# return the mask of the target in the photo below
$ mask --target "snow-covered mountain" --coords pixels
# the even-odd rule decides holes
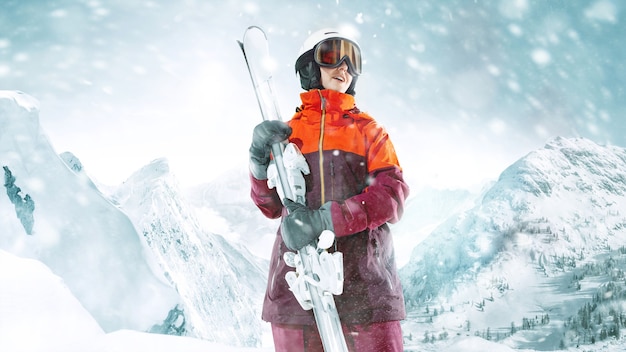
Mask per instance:
[[[258,316],[268,265],[245,248],[207,230],[215,219],[234,241],[257,247],[272,237],[275,223],[257,219],[257,212],[247,199],[245,174],[237,173],[216,182],[182,192],[166,160],[158,159],[140,169],[123,184],[104,196],[89,178],[77,157],[70,153],[56,154],[37,123],[37,102],[26,94],[5,91],[0,94],[0,150],[7,196],[0,196],[2,235],[0,239],[0,295],[6,299],[0,301],[0,350],[15,350],[14,346],[27,346],[22,350],[43,351],[50,345],[69,351],[133,350],[134,346],[154,346],[164,351],[171,345],[186,351],[207,349],[238,350],[259,349],[265,327]],[[511,165],[476,201],[469,192],[418,190],[409,202],[404,217],[407,226],[394,225],[402,247],[417,245],[409,262],[400,270],[410,315],[403,325],[407,351],[551,350],[595,343],[598,349],[621,346],[616,338],[623,323],[622,307],[626,266],[626,199],[626,149],[597,145],[589,140],[557,138]],[[147,330],[171,334],[185,334],[219,342],[208,344],[195,339],[140,333]],[[442,222],[427,238],[420,237],[427,227]],[[248,237],[267,232],[259,238]]]
[[[267,276],[267,265],[263,266],[242,246],[236,247],[221,236],[207,232],[196,217],[196,213],[183,196],[166,160],[158,159],[147,165],[131,176],[115,193],[114,198],[129,216],[148,245],[171,283],[182,297],[192,336],[239,346],[260,346],[262,331],[260,316],[260,306]]]
[[[57,148],[74,152],[57,155],[49,146],[36,118],[36,102],[22,94],[0,93],[0,127],[0,163],[6,184],[0,198],[0,351],[51,351],[53,340],[100,336],[114,337],[115,342],[76,344],[75,351],[170,351],[231,350],[227,347],[185,342],[182,337],[131,333],[118,327],[148,329],[183,309],[188,329],[195,331],[190,303],[199,299],[192,284],[204,285],[204,280],[190,277],[202,268],[184,265],[177,251],[152,254],[146,238],[160,239],[156,231],[142,237],[143,226],[156,222],[126,206],[127,216],[118,209],[129,196],[121,188],[117,204],[109,204],[108,195],[133,171],[150,160],[165,156],[178,176],[189,185],[211,179],[226,168],[244,166],[252,126],[261,119],[237,42],[246,26],[259,25],[267,30],[276,61],[276,88],[285,119],[297,104],[300,87],[292,69],[299,47],[310,31],[327,26],[342,26],[356,35],[363,48],[365,70],[357,90],[358,105],[388,127],[413,192],[403,219],[393,228],[399,265],[407,264],[414,245],[421,243],[403,277],[413,308],[405,329],[411,351],[511,351],[486,340],[488,330],[501,335],[529,323],[528,307],[539,307],[532,313],[550,311],[549,328],[519,331],[510,338],[491,336],[512,346],[544,350],[559,348],[562,333],[585,344],[610,333],[620,319],[595,297],[619,297],[618,287],[607,281],[621,282],[623,226],[616,214],[623,198],[609,206],[599,174],[581,173],[576,164],[567,178],[555,165],[568,165],[562,157],[511,167],[506,180],[477,200],[461,191],[421,193],[416,186],[465,187],[493,177],[518,158],[553,136],[583,136],[597,142],[626,146],[625,94],[624,3],[618,0],[564,1],[525,0],[473,1],[322,1],[291,3],[269,0],[195,1],[20,1],[0,0],[0,81],[2,89],[23,90],[42,102],[41,123]],[[255,254],[265,258],[278,223],[263,218],[247,199],[245,175],[228,175],[185,193],[202,231],[190,230],[189,241],[221,242],[212,232],[246,245]],[[161,223],[167,240],[177,237],[179,209],[160,209],[168,224]],[[156,197],[145,202],[166,207],[187,203],[184,199],[166,200],[160,183],[170,183],[169,176],[154,182]],[[183,282],[176,292],[162,273],[164,266]],[[607,173],[615,168],[608,163],[595,171]],[[101,194],[87,175],[112,185],[97,184]],[[599,147],[599,153],[612,154],[614,147]],[[426,268],[420,257],[438,261]],[[612,350],[595,344],[583,350]],[[581,164],[585,155],[569,155]],[[587,162],[602,160],[592,152]],[[542,149],[530,155],[551,153]],[[558,143],[581,143],[570,139]]]
[[[105,331],[124,329],[146,330],[166,317],[169,310],[180,301],[176,291],[164,281],[160,273],[152,271],[145,261],[152,256],[142,245],[132,223],[125,214],[108,201],[83,172],[70,169],[55,152],[40,127],[38,117],[38,103],[34,98],[18,92],[0,91],[0,160],[4,173],[4,185],[0,200],[0,248],[20,257],[33,258],[45,263],[55,274],[60,276],[79,301]],[[4,323],[0,329],[8,328]]]
[[[429,337],[455,333],[490,335],[490,339],[503,339],[515,331],[528,330],[507,338],[507,343],[516,347],[550,349],[590,342],[591,337],[599,341],[602,328],[608,334],[621,324],[609,311],[610,305],[600,303],[612,296],[617,308],[624,303],[624,285],[623,272],[626,268],[626,149],[610,146],[600,146],[589,140],[554,138],[543,148],[530,153],[506,169],[477,206],[449,219],[430,234],[414,251],[410,262],[401,271],[408,307],[413,313],[406,329],[417,328]],[[578,326],[579,309],[591,303],[598,307],[594,313],[603,324],[589,326],[586,332]],[[532,326],[543,324],[541,332],[528,332]],[[619,317],[623,309],[614,308]],[[598,295],[605,299],[593,300]]]
[[[37,100],[20,92],[0,91],[0,157],[4,173],[4,195],[0,196],[0,249],[18,257],[32,258],[49,268],[61,281],[85,310],[74,314],[88,316],[85,327],[91,324],[95,327],[90,333],[112,332],[124,329],[193,336],[234,346],[261,346],[263,327],[259,317],[266,276],[266,266],[243,247],[232,244],[220,236],[203,230],[193,210],[186,202],[166,161],[159,159],[140,169],[111,194],[103,194],[90,179],[76,156],[68,152],[57,156],[39,125]],[[23,328],[30,322],[14,316],[15,307],[20,307],[11,290],[2,300],[12,304],[0,307],[0,329],[8,336],[24,336]],[[0,285],[11,285],[11,274]],[[40,328],[44,328],[48,321],[43,319]],[[63,293],[63,300],[73,300]],[[61,336],[68,331],[59,328]],[[2,275],[9,274],[4,266]]]

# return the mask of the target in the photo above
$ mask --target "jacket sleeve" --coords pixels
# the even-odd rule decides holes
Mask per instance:
[[[257,206],[266,217],[273,219],[279,218],[282,212],[283,206],[276,189],[270,189],[267,184],[267,180],[258,180],[250,173],[251,187],[251,197],[256,206]]]
[[[391,167],[375,172],[372,176],[373,181],[362,193],[349,198],[342,202],[334,201],[330,203],[330,211],[335,234],[340,237],[349,235],[369,229],[374,229],[387,222],[396,223],[402,216],[405,201],[409,193],[409,186],[404,182],[401,167]]]
[[[363,128],[364,135],[367,141],[367,150],[366,155],[369,178],[368,185],[362,193],[353,196],[341,202],[332,202],[331,207],[331,214],[334,230],[337,236],[344,236],[370,229],[376,228],[387,222],[396,223],[402,216],[405,201],[409,193],[409,188],[403,178],[403,174],[396,155],[395,149],[385,129],[373,120]]]

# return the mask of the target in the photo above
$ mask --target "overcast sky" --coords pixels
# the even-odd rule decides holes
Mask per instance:
[[[0,89],[22,90],[41,102],[40,121],[57,152],[71,151],[82,161],[88,173],[99,182],[116,185],[153,159],[168,157],[172,170],[184,186],[207,182],[228,170],[245,168],[252,129],[261,119],[237,41],[249,25],[261,25],[269,34],[270,48],[278,63],[274,81],[285,120],[290,117],[299,101],[300,86],[292,68],[301,44],[310,32],[326,26],[343,27],[357,34],[365,57],[364,71],[356,87],[357,104],[387,127],[412,186],[470,187],[497,176],[507,166],[555,136],[583,136],[602,144],[609,143],[626,147],[625,107],[626,55],[622,41],[624,4],[614,0],[582,1],[505,0],[499,1],[319,1],[315,2],[271,1],[80,1],[62,0],[54,1],[3,1],[0,7]]]

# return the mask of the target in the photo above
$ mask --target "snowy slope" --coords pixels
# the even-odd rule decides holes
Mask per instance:
[[[20,258],[0,249],[0,264],[2,268],[9,267],[13,270],[0,270],[0,340],[0,350],[4,352],[113,352],[136,352],[140,351],[163,352],[204,352],[208,351],[231,352],[273,352],[273,348],[253,348],[235,347],[224,344],[186,337],[151,334],[130,330],[120,330],[105,334],[93,319],[66,287],[62,279],[54,274],[42,263],[35,260]],[[473,351],[508,352],[513,349],[478,338],[469,338],[460,340],[437,350],[441,352],[469,352]]]
[[[184,352],[217,351],[231,352],[240,351],[267,351],[267,349],[253,349],[233,347],[223,344],[185,337],[151,334],[130,330],[119,330],[106,334],[65,285],[63,279],[54,274],[42,263],[36,260],[21,258],[0,249],[0,268],[11,268],[11,270],[0,270],[0,350],[4,352],[127,352],[148,351],[157,352],[175,351]]]
[[[157,278],[145,261],[152,255],[145,251],[130,220],[103,196],[83,172],[72,171],[55,152],[39,125],[37,100],[25,94],[9,91],[0,91],[0,161],[4,169],[4,185],[0,198],[0,249],[22,257],[35,258],[46,264],[57,275],[62,277],[70,290],[106,332],[123,328],[145,330],[163,320],[167,313],[178,301],[178,295],[169,285]],[[23,226],[17,215],[27,196],[34,201],[34,211],[22,216],[32,215],[32,231],[27,231],[28,226]]]
[[[551,314],[551,318],[542,334],[517,339],[515,334],[508,341],[514,346],[557,348],[562,342],[567,346],[572,342],[562,336],[563,324],[606,283],[615,279],[610,276],[597,274],[583,282],[577,290],[573,274],[592,276],[588,271],[577,271],[589,265],[602,265],[610,254],[616,262],[615,269],[623,269],[624,255],[619,249],[626,244],[626,149],[610,146],[600,146],[586,139],[571,139],[555,138],[543,148],[532,152],[506,169],[476,207],[450,219],[438,228],[414,250],[410,263],[401,270],[407,303],[412,311],[411,326],[418,322],[425,323],[420,328],[440,332],[445,330],[469,333],[491,331],[494,336],[498,332],[502,339],[513,325],[522,326],[525,318]]]
[[[157,159],[132,175],[115,193],[114,198],[130,217],[170,281],[176,288],[183,300],[189,334],[203,339],[241,346],[261,346],[263,324],[260,318],[260,306],[265,286],[267,263],[263,267],[243,246],[235,247],[219,235],[210,233],[203,228],[194,211],[180,191],[178,184],[165,159]]]
[[[243,244],[253,253],[260,258],[269,260],[271,249],[280,220],[267,219],[252,202],[250,196],[250,184],[246,160],[242,160],[242,167],[224,172],[223,176],[213,181],[185,189],[185,195],[197,213],[198,218],[204,228],[223,235],[232,242]]]
[[[417,190],[411,189],[410,197],[406,203],[402,219],[397,224],[389,224],[393,234],[396,262],[399,268],[406,265],[410,258],[412,250],[422,241],[438,226],[448,218],[458,213],[473,207],[479,194],[467,190],[459,189],[436,189],[429,187]]]
[[[6,351],[41,351],[47,349],[51,351],[63,350],[68,351],[80,351],[75,348],[105,333],[97,323],[73,295],[60,277],[56,276],[42,263],[33,259],[24,259],[0,249],[0,308],[0,350]]]

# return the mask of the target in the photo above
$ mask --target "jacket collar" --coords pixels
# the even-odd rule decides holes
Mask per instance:
[[[327,112],[347,112],[356,108],[355,103],[354,96],[336,91],[326,89],[322,90],[314,89],[306,92],[301,93],[302,109],[306,110],[310,109],[316,111],[321,111],[324,107]]]

